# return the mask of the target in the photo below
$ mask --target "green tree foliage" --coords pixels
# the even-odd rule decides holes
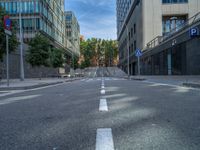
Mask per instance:
[[[29,44],[29,47],[28,52],[26,58],[27,58],[27,62],[31,64],[34,67],[38,67],[43,66],[48,67],[52,67],[56,68],[64,66],[63,65],[65,60],[64,57],[64,50],[55,48],[52,48],[52,47],[49,40],[44,36],[40,34],[37,34],[31,41]]]
[[[71,65],[74,65],[74,69],[80,68],[79,67],[79,62],[78,64],[79,59],[80,58],[76,57],[74,59],[74,64]]]
[[[64,54],[64,50],[62,49],[52,48],[50,54],[50,63],[52,67],[56,68],[63,67],[63,65],[65,61],[64,55],[62,54]]]
[[[29,44],[29,47],[27,55],[27,61],[34,67],[47,66],[45,67],[50,66],[49,62],[50,54],[50,47],[51,49],[50,41],[45,37],[39,34],[38,34],[34,37],[36,38],[33,38]]]
[[[4,27],[3,18],[6,14],[4,10],[4,8],[3,10],[0,6],[0,61],[4,60],[3,59],[3,56],[6,52],[6,36],[4,31]],[[17,46],[18,46],[18,42],[16,36],[16,23],[14,22],[12,22],[12,36],[9,37],[9,51],[11,52],[15,50],[16,50]]]
[[[98,66],[102,65],[109,66],[113,66],[117,59],[118,53],[117,41],[113,40],[107,40],[92,38],[90,39],[89,39],[81,41],[81,55],[83,56],[84,60],[82,60],[81,64],[81,68],[83,68],[93,66]]]

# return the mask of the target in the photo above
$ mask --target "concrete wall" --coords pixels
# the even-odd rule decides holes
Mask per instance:
[[[25,78],[31,78],[48,77],[57,77],[61,74],[59,74],[59,69],[50,68],[46,67],[34,67],[34,68],[29,64],[25,62],[24,61],[24,66]],[[15,53],[11,54],[10,55],[10,63],[9,67],[10,71],[10,78],[15,79],[20,78],[20,58],[18,54],[13,54]],[[4,58],[4,61],[0,63],[0,75],[2,78],[6,78],[6,63]]]
[[[195,38],[192,40],[188,41],[186,46],[187,50],[186,52],[187,58],[186,57],[187,61],[187,74],[190,75],[198,75],[196,74],[200,75],[200,36],[199,38]]]
[[[172,75],[200,75],[200,50],[199,52],[200,46],[200,36],[198,37],[191,38],[189,34],[189,28],[184,31],[172,37],[160,45],[154,48],[149,51],[145,52],[141,59],[142,69],[143,76],[144,75],[167,75],[168,73],[168,68],[167,64],[168,64],[167,54],[170,52],[172,59],[172,63],[171,61],[172,67]],[[180,65],[178,67],[180,70],[179,69],[177,73],[177,66],[173,64],[174,60],[175,62]],[[176,40],[176,43],[173,47],[172,44],[173,40]],[[134,57],[132,62],[137,62],[137,59]],[[196,27],[200,28],[200,22]],[[177,59],[177,55],[179,56]]]
[[[34,68],[29,64],[26,62],[25,53],[24,55],[24,66],[25,78],[31,78],[48,77],[55,77],[60,75],[59,73],[59,69],[50,68],[46,67],[34,67]],[[16,79],[14,78],[20,78],[20,56],[19,49],[15,50],[17,51],[11,53],[9,57],[9,58],[10,78]],[[6,76],[6,59],[5,56],[3,62],[0,62],[0,77],[5,78]],[[24,45],[24,49],[26,49],[28,48],[26,44]]]

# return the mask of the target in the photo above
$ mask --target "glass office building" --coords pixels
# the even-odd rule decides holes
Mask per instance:
[[[64,5],[64,0],[21,0],[21,3],[17,0],[0,0],[0,6],[4,8],[7,13],[10,14],[11,18],[19,24],[19,18],[20,6],[21,8],[22,20],[23,34],[24,40],[25,42],[30,40],[30,39],[34,37],[37,32],[40,32],[44,34],[52,40],[56,45],[61,47],[65,47],[65,26]]]
[[[134,0],[116,0],[117,12],[117,33],[118,31],[118,34],[121,29],[124,21],[126,17],[129,12],[129,10],[131,6],[131,5]]]
[[[79,56],[80,54],[80,27],[77,19],[75,15],[72,11],[66,11],[65,13],[66,29],[66,36],[67,40],[69,40],[73,46],[73,51],[75,54],[75,55]]]

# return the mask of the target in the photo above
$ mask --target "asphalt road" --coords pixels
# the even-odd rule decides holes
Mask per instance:
[[[192,89],[175,86],[161,85],[157,83],[150,83],[138,81],[134,81],[112,78],[105,78],[103,83],[102,78],[96,78],[92,79],[87,79],[41,89],[28,91],[0,97],[0,150],[200,150],[200,91]],[[102,104],[99,103],[102,99]],[[100,109],[99,105],[102,105]]]

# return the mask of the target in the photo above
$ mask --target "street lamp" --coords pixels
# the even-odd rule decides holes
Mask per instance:
[[[19,0],[19,19],[20,33],[20,80],[23,81],[24,81],[24,67],[23,52],[23,42],[22,31],[23,33],[22,28],[22,20],[21,11],[22,9],[21,4],[21,0]]]
[[[129,61],[130,56],[129,43],[129,38],[128,27],[126,23],[124,24],[126,29],[127,35],[127,47],[128,51],[127,58],[127,67],[128,79],[130,76],[130,71],[129,67],[130,59]],[[125,22],[123,20],[119,20],[121,22]]]

